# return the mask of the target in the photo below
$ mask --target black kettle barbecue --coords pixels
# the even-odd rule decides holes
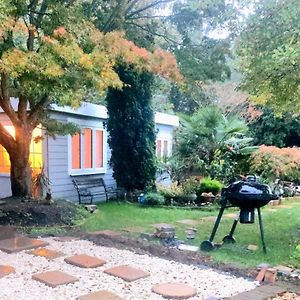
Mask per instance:
[[[246,180],[237,181],[231,184],[227,188],[223,188],[221,194],[221,207],[217,219],[215,223],[209,240],[203,241],[201,244],[200,249],[204,251],[210,251],[214,249],[214,245],[213,241],[225,209],[231,207],[239,207],[240,211],[233,223],[230,233],[223,238],[223,243],[236,243],[233,235],[239,220],[241,224],[254,223],[255,213],[255,209],[257,209],[259,224],[263,250],[266,254],[266,246],[265,244],[262,220],[260,208],[266,205],[272,200],[278,199],[278,196],[272,193],[270,187],[267,185],[256,182],[256,176],[248,176]]]

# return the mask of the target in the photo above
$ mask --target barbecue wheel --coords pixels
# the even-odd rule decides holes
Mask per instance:
[[[223,239],[223,243],[226,244],[234,244],[236,241],[234,237],[230,235],[226,235]]]
[[[213,242],[212,242],[208,240],[204,241],[203,241],[200,246],[200,249],[203,251],[212,251],[214,249],[214,245]]]

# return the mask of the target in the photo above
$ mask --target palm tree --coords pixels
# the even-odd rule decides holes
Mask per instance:
[[[177,137],[178,142],[177,155],[185,161],[187,167],[191,170],[197,168],[203,171],[203,167],[208,168],[217,160],[225,159],[225,156],[233,158],[240,155],[252,153],[256,148],[249,145],[253,139],[245,136],[248,130],[246,123],[234,115],[225,116],[217,106],[209,106],[204,108],[200,108],[195,114],[190,117],[188,116],[181,116],[181,127],[179,130]]]

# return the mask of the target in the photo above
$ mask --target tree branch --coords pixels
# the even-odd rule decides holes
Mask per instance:
[[[41,5],[40,12],[39,10],[38,16],[36,22],[36,28],[39,28],[41,24],[43,18],[46,14],[46,12],[48,8],[48,0],[44,0]]]
[[[129,18],[133,16],[134,15],[139,14],[139,13],[144,11],[148,9],[156,6],[161,4],[175,2],[175,0],[158,0],[160,1],[156,1],[139,9],[138,9],[127,15],[124,16],[127,18]]]
[[[125,11],[125,16],[129,13],[134,6],[139,0],[131,0],[133,1],[128,1],[128,5],[129,4],[126,10]]]
[[[0,123],[0,143],[9,153],[13,147],[15,143],[15,141],[14,139],[5,128],[3,125],[3,124]]]
[[[111,14],[106,22],[102,28],[102,30],[100,30],[104,33],[108,33],[107,32],[111,31],[110,27],[109,27],[114,20],[115,18],[118,14],[118,12],[121,7],[121,3],[119,2],[113,10]]]
[[[20,125],[20,121],[17,116],[11,104],[8,90],[9,90],[8,84],[8,80],[7,75],[3,74],[1,74],[1,89],[0,106],[7,115],[13,124],[13,125],[18,126]]]
[[[48,96],[48,95],[45,94],[40,100],[34,107],[30,108],[31,110],[28,117],[28,125],[29,123],[32,129],[33,129],[39,124],[41,117],[43,114],[44,110],[49,104],[50,100]]]
[[[152,34],[152,35],[164,38],[167,42],[178,45],[182,45],[183,44],[172,39],[165,35],[155,32],[151,31],[151,30],[140,25],[136,23],[132,22],[126,22],[126,24],[135,26],[148,33]]]
[[[27,114],[27,106],[28,102],[25,96],[24,95],[20,95],[19,97],[18,110],[18,117],[23,124],[27,122],[27,118],[26,120]]]

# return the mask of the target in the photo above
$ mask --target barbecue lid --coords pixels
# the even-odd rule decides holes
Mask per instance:
[[[222,198],[228,201],[232,204],[239,207],[244,208],[255,208],[260,207],[266,205],[269,201],[277,199],[277,195],[273,194],[269,186],[268,185],[255,182],[243,181],[238,181],[231,184],[226,188],[222,189]]]

